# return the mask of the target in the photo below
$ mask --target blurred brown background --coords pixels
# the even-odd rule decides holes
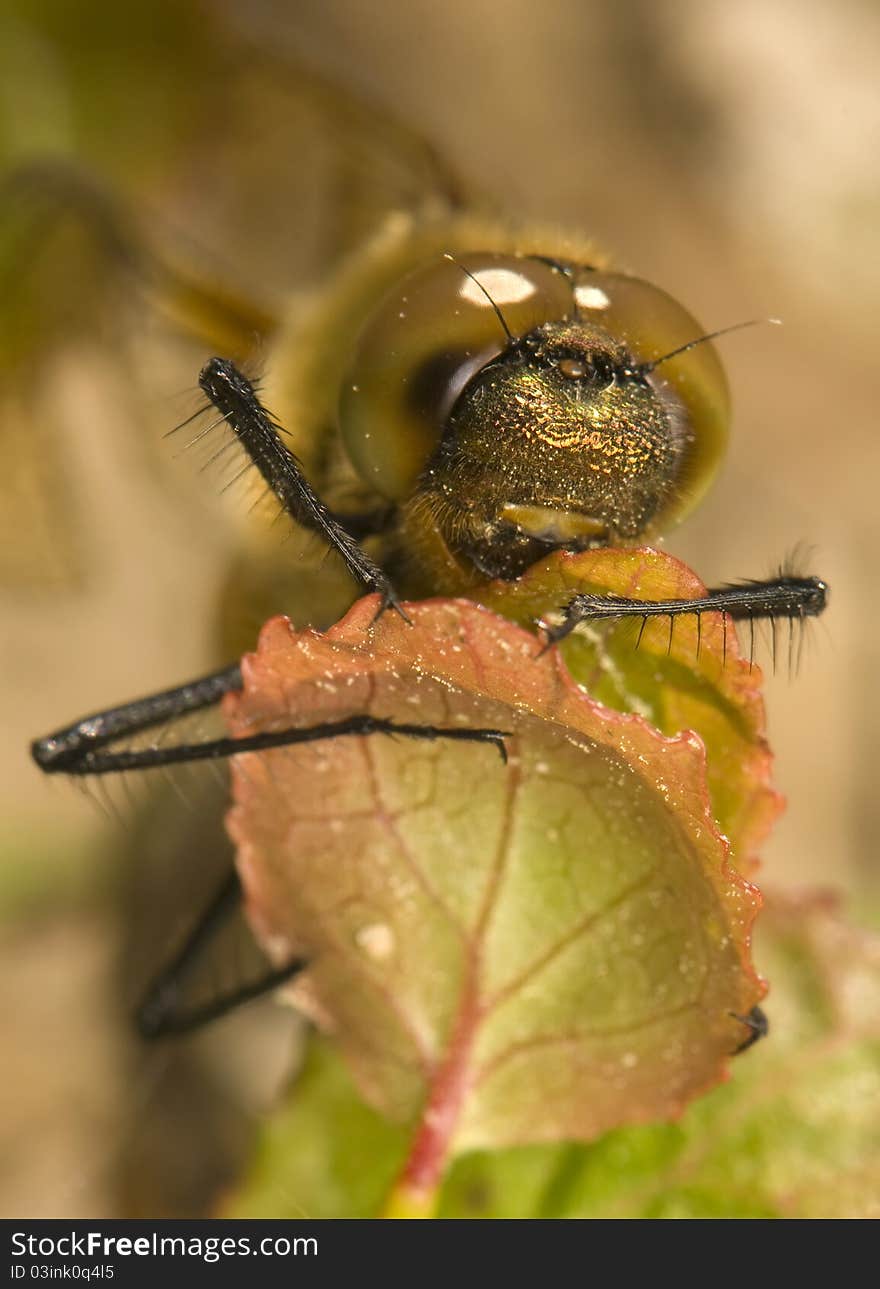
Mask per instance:
[[[728,464],[703,510],[667,542],[709,582],[768,574],[798,542],[808,549],[800,562],[832,585],[831,610],[809,634],[799,675],[768,678],[768,722],[788,811],[766,851],[766,882],[823,884],[845,892],[858,918],[877,901],[877,542],[876,321],[880,290],[876,229],[880,215],[880,12],[867,0],[804,4],[791,0],[617,0],[391,2],[132,3],[4,0],[0,6],[0,165],[62,155],[98,174],[152,225],[264,300],[322,276],[335,258],[324,205],[356,190],[366,208],[380,190],[406,200],[414,166],[385,164],[384,110],[430,140],[472,187],[503,209],[588,230],[624,266],[670,290],[709,327],[774,314],[784,328],[756,327],[722,342],[736,410]],[[211,665],[210,608],[230,534],[217,512],[215,486],[160,436],[195,405],[191,391],[203,353],[152,319],[126,320],[121,344],[99,267],[100,286],[73,284],[79,308],[51,318],[51,361],[35,361],[36,339],[14,321],[4,325],[5,431],[51,434],[29,467],[9,470],[0,528],[6,589],[0,602],[4,721],[0,874],[4,1073],[0,1096],[0,1212],[25,1216],[113,1216],[138,1208],[119,1194],[115,1162],[133,1131],[148,1128],[162,1061],[130,1050],[114,979],[125,937],[117,863],[134,827],[118,794],[119,819],[64,784],[44,781],[25,756],[29,739],[87,711],[180,681]],[[248,1107],[231,1154],[246,1150],[247,1126],[283,1069],[287,1032],[267,1049],[262,1086],[225,1058],[220,1095]],[[285,82],[303,61],[374,107],[360,117],[356,106],[327,122]],[[332,160],[347,131],[358,136],[359,159],[350,173]],[[333,225],[341,242],[357,237],[360,217]],[[212,1059],[229,1039],[204,1039]]]

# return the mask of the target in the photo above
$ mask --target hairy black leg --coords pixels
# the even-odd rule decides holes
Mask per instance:
[[[151,984],[136,1013],[138,1032],[146,1039],[183,1035],[206,1025],[245,1003],[266,994],[297,974],[307,965],[303,959],[293,959],[283,967],[272,970],[241,986],[218,994],[208,1002],[188,1006],[182,999],[187,979],[197,966],[203,952],[236,909],[241,899],[241,890],[237,875],[234,871],[226,878],[177,953]]]
[[[235,665],[171,689],[84,717],[73,724],[34,742],[31,746],[31,753],[38,766],[46,773],[86,774],[93,772],[89,767],[93,758],[103,759],[99,751],[114,740],[130,736],[216,704],[225,693],[242,689],[242,678],[239,666]]]
[[[502,758],[506,762],[505,733],[494,729],[445,728],[428,725],[400,723],[367,715],[355,715],[336,722],[329,722],[309,727],[269,731],[239,738],[225,737],[201,742],[130,750],[110,751],[83,750],[77,759],[62,765],[40,765],[47,772],[60,771],[73,775],[93,775],[154,768],[203,760],[214,760],[243,754],[346,736],[365,736],[375,734],[396,735],[424,741],[441,740],[490,743],[497,748]]]
[[[494,746],[506,761],[505,732],[493,729],[457,727],[445,728],[425,724],[401,723],[364,714],[308,727],[268,731],[238,738],[228,737],[143,748],[107,750],[107,745],[216,704],[225,693],[241,689],[242,679],[238,665],[179,686],[84,718],[31,744],[31,754],[44,773],[62,773],[78,776],[145,769],[204,760],[215,760],[241,754],[344,736],[395,735],[426,741],[439,740],[488,743]]]
[[[655,601],[590,593],[577,595],[562,609],[563,619],[560,625],[546,628],[547,644],[553,644],[567,636],[579,623],[631,617],[642,618],[643,624],[651,617],[665,616],[671,618],[686,614],[696,614],[698,619],[703,612],[715,611],[737,620],[797,620],[821,614],[827,605],[828,587],[819,577],[799,577],[781,575],[762,581],[751,581],[709,589],[704,597],[690,599]]]
[[[759,1006],[754,1006],[747,1015],[731,1013],[734,1018],[742,1023],[749,1031],[745,1038],[734,1050],[734,1055],[745,1051],[767,1035],[769,1031],[769,1022],[767,1016]]]
[[[383,571],[362,549],[358,543],[317,496],[303,475],[298,460],[282,441],[279,432],[281,428],[260,402],[253,387],[232,362],[216,357],[209,361],[200,374],[199,385],[229,424],[251,460],[288,513],[296,522],[322,534],[330,546],[338,552],[353,578],[368,590],[379,592],[383,609],[391,607],[407,620],[389,579]]]

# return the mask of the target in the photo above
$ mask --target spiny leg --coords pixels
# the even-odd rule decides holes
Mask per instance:
[[[103,754],[101,750],[111,743],[215,705],[225,693],[242,689],[241,667],[234,665],[182,685],[87,716],[70,725],[31,743],[31,755],[43,773],[64,773],[76,775],[104,772],[88,768],[95,758],[99,763],[114,753]],[[118,769],[128,768],[119,764]]]
[[[32,756],[44,772],[79,776],[158,767],[207,759],[214,760],[252,752],[339,737],[381,734],[431,741],[479,742],[494,746],[506,762],[505,731],[399,723],[363,714],[306,728],[270,731],[240,738],[225,737],[194,743],[114,750],[107,745],[215,705],[227,693],[241,689],[241,670],[234,666],[177,687],[86,717],[32,744]],[[182,989],[208,944],[233,912],[240,897],[239,881],[234,873],[227,877],[177,954],[153,982],[137,1013],[138,1028],[145,1039],[184,1034],[277,987],[306,967],[305,961],[298,958],[233,990],[222,992],[208,1002],[187,1006],[182,1000]]]
[[[781,574],[770,579],[732,584],[710,589],[701,597],[655,601],[595,593],[576,594],[563,610],[563,620],[559,625],[545,628],[548,646],[565,638],[579,623],[634,617],[642,618],[639,641],[648,618],[664,616],[670,618],[670,630],[675,617],[696,613],[699,631],[700,616],[707,611],[715,611],[735,620],[749,620],[752,631],[755,620],[800,620],[821,614],[827,605],[828,587],[819,577],[799,577]]]
[[[763,1010],[758,1006],[754,1006],[748,1014],[731,1013],[732,1017],[746,1026],[749,1032],[742,1042],[734,1050],[734,1055],[742,1053],[767,1035],[769,1031],[769,1021]]]
[[[381,568],[369,557],[349,531],[318,497],[303,475],[298,460],[282,441],[279,432],[281,428],[260,402],[252,385],[231,361],[215,357],[204,367],[199,379],[201,388],[231,427],[253,463],[289,515],[298,523],[322,534],[330,546],[340,555],[353,578],[367,590],[378,592],[381,597],[381,611],[392,608],[407,620],[390,580]]]
[[[361,713],[336,721],[258,733],[251,735],[139,748],[108,749],[108,745],[215,705],[225,694],[242,689],[241,668],[233,666],[172,689],[85,717],[31,744],[32,758],[45,773],[62,773],[78,776],[155,768],[168,765],[226,758],[241,754],[347,736],[394,735],[425,741],[437,740],[486,743],[495,747],[506,761],[505,732],[493,729],[458,727],[447,728],[417,723],[402,723]]]
[[[400,723],[367,715],[355,715],[339,721],[322,723],[314,726],[263,732],[243,737],[223,737],[208,741],[130,750],[110,751],[84,750],[80,756],[64,765],[40,765],[47,772],[60,770],[71,775],[95,775],[162,767],[205,760],[214,760],[238,755],[347,736],[366,736],[377,734],[406,737],[426,741],[440,740],[489,743],[497,748],[502,760],[506,762],[505,732],[493,729],[447,728],[428,725]]]
[[[237,908],[242,894],[237,874],[233,872],[223,882],[177,953],[152,982],[136,1012],[137,1028],[142,1037],[149,1040],[169,1036],[180,1036],[201,1028],[244,1004],[268,993],[303,970],[307,964],[304,959],[295,958],[282,967],[271,970],[240,986],[219,993],[208,1001],[187,1006],[182,1000],[182,992],[189,977],[213,939]]]

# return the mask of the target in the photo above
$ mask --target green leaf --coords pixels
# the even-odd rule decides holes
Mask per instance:
[[[616,1131],[591,1147],[572,1146],[557,1152],[516,1151],[502,1156],[474,1155],[455,1170],[442,1196],[442,1216],[858,1218],[880,1216],[880,941],[846,923],[826,896],[778,897],[767,902],[755,951],[773,983],[769,1001],[770,1037],[737,1060],[730,1082],[691,1107],[679,1123]],[[542,1179],[524,1206],[515,1182],[524,1176]]]
[[[723,1217],[880,1217],[880,940],[849,925],[826,897],[771,898],[761,919],[756,953],[774,983],[768,1004],[771,1036],[735,1060],[730,1080],[691,1106],[678,1122],[617,1129],[591,1145],[536,1146],[467,1155],[454,1165],[439,1197],[441,1217],[614,1217],[618,1218]],[[362,1105],[344,1066],[325,1040],[318,1040],[283,1109],[267,1124],[249,1176],[227,1207],[230,1217],[369,1216],[379,1212],[386,1186],[406,1155],[405,1134]]]
[[[361,1101],[349,1074],[330,1043],[318,1037],[312,1041],[292,1094],[272,1119],[270,1128],[262,1134],[246,1183],[228,1203],[229,1217],[258,1219],[274,1215],[297,1218],[372,1217],[379,1210],[405,1158],[409,1134],[404,1126],[391,1124]]]
[[[562,643],[561,650],[571,674],[595,699],[619,711],[638,713],[663,733],[673,735],[685,729],[697,731],[706,747],[709,787],[714,817],[732,844],[732,859],[747,874],[755,868],[759,848],[783,806],[780,796],[771,789],[772,756],[766,742],[761,670],[741,654],[735,629],[720,613],[711,612],[674,619],[650,618],[642,631],[639,618],[582,625]],[[655,600],[704,596],[705,584],[682,562],[650,548],[619,550],[605,548],[576,554],[554,554],[531,568],[514,583],[494,582],[474,595],[495,610],[525,625],[550,617],[580,591]],[[787,647],[791,630],[779,624],[780,638]]]
[[[285,618],[266,624],[257,653],[245,658],[245,692],[227,700],[227,717],[235,734],[336,720],[362,711],[403,722],[506,730],[510,758],[505,766],[492,746],[459,742],[345,738],[237,758],[230,823],[252,924],[279,961],[300,953],[313,964],[291,991],[294,1001],[331,1034],[366,1102],[410,1130],[411,1144],[397,1198],[418,1208],[436,1189],[449,1160],[468,1151],[550,1141],[592,1141],[612,1127],[673,1117],[696,1095],[718,1081],[745,1033],[742,1020],[764,991],[751,966],[747,940],[760,897],[727,863],[727,844],[711,817],[703,745],[692,733],[666,738],[640,717],[603,707],[575,684],[555,650],[541,655],[536,637],[470,601],[436,601],[407,605],[412,627],[390,612],[375,623],[376,599],[371,596],[326,634],[295,632]],[[667,594],[680,594],[677,564],[668,560]]]

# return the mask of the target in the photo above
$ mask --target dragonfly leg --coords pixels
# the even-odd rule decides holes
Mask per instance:
[[[744,1039],[734,1050],[734,1055],[745,1051],[767,1035],[769,1031],[769,1021],[763,1010],[758,1006],[754,1006],[747,1015],[732,1013],[730,1014],[748,1028],[748,1033]]]
[[[306,965],[306,960],[295,958],[283,967],[270,970],[249,982],[218,994],[207,1002],[188,1005],[183,1001],[183,991],[187,981],[213,939],[237,908],[241,898],[241,890],[237,874],[233,872],[227,876],[176,954],[152,982],[136,1013],[137,1028],[142,1037],[149,1040],[191,1033],[243,1005],[271,991],[300,972]]]
[[[340,737],[382,734],[426,741],[442,740],[491,744],[506,761],[505,730],[459,727],[445,728],[428,724],[406,723],[360,714],[317,725],[266,731],[243,737],[224,737],[198,742],[167,743],[139,748],[112,748],[112,744],[216,704],[226,693],[242,689],[241,669],[236,665],[182,685],[87,717],[34,742],[30,749],[35,762],[46,773],[64,773],[77,776],[147,769],[197,761],[225,759],[240,754]]]
[[[101,752],[109,744],[180,718],[188,714],[216,704],[225,693],[242,689],[242,678],[238,664],[165,691],[87,716],[31,744],[32,757],[43,772],[79,775],[129,768],[123,761],[129,753]],[[104,767],[102,763],[109,759],[112,763]],[[143,749],[152,752],[157,749]]]
[[[663,616],[672,620],[677,616],[715,611],[737,620],[768,620],[773,622],[781,618],[793,621],[821,614],[827,605],[829,587],[816,576],[803,577],[782,574],[762,581],[750,581],[711,588],[701,597],[655,601],[596,593],[575,595],[562,610],[562,622],[546,629],[547,645],[563,640],[579,623],[635,617],[642,619]]]
[[[198,378],[201,388],[229,425],[254,465],[286,511],[295,522],[321,534],[331,548],[339,554],[352,577],[368,591],[378,592],[381,598],[380,612],[392,607],[405,621],[409,621],[388,576],[366,553],[352,534],[319,498],[303,475],[300,463],[281,439],[282,428],[262,405],[252,384],[231,361],[216,356],[206,364]]]

